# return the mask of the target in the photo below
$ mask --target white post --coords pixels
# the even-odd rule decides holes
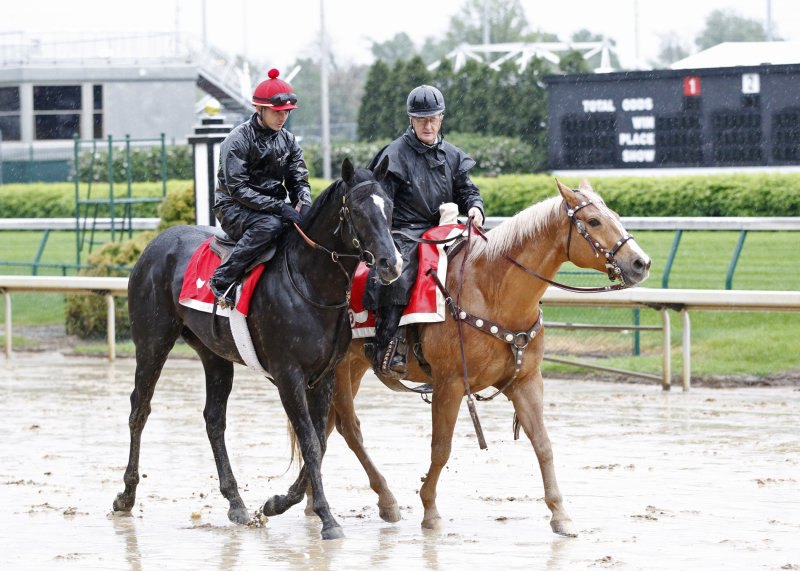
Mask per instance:
[[[106,294],[107,312],[107,334],[108,342],[109,360],[114,361],[116,356],[115,345],[115,339],[116,335],[115,328],[115,309],[114,296],[110,293]]]
[[[691,324],[688,310],[684,308],[680,311],[682,322],[682,376],[683,390],[688,392],[691,382]]]
[[[195,197],[195,223],[199,225],[207,225],[214,226],[217,222],[213,212],[214,196],[216,185],[216,175],[219,161],[220,145],[233,126],[224,123],[224,116],[216,117],[220,104],[215,100],[210,100],[206,107],[206,115],[195,129],[194,135],[187,138],[193,149],[194,177]]]
[[[7,290],[3,290],[4,295],[5,315],[5,352],[8,359],[12,358],[12,305],[10,292]]]
[[[671,332],[669,310],[665,308],[660,310],[662,318],[663,330],[663,337],[662,376],[662,390],[669,391],[671,387]]]

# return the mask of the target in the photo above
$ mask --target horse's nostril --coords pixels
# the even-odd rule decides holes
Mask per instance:
[[[634,261],[633,266],[636,271],[641,272],[649,270],[651,262],[648,260],[646,261],[640,258],[639,258]]]

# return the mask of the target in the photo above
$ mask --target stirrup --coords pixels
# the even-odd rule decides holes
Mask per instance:
[[[220,306],[223,309],[234,309],[236,304],[235,295],[236,282],[231,283],[223,293],[214,285],[213,280],[209,280],[209,287],[214,295],[216,304]]]
[[[390,341],[379,365],[379,369],[382,374],[390,375],[405,374],[407,370],[407,363],[406,359],[407,349],[407,343],[405,338],[394,337]]]

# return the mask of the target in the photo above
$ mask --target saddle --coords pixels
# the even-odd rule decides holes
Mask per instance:
[[[209,249],[216,254],[220,258],[220,262],[223,263],[230,257],[232,251],[237,242],[224,233],[213,236],[209,244]],[[259,256],[246,267],[245,275],[249,274],[253,269],[259,265],[267,262],[273,258],[277,249],[277,241],[273,241],[267,249],[262,252]]]

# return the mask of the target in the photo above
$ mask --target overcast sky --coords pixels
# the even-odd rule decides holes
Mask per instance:
[[[371,41],[383,42],[404,31],[419,45],[428,37],[443,33],[452,18],[464,4],[464,0],[226,0],[137,0],[120,2],[107,0],[1,0],[0,32],[23,32],[34,37],[58,31],[83,32],[176,32],[202,39],[204,30],[208,42],[231,53],[245,53],[248,57],[284,69],[298,57],[314,57],[320,28],[320,6],[323,1],[332,54],[338,63],[369,63]],[[714,9],[732,9],[741,16],[765,22],[770,4],[774,34],[785,39],[800,40],[800,32],[794,12],[795,0],[521,0],[531,27],[568,39],[572,32],[583,28],[615,38],[623,65],[634,66],[637,49],[642,62],[655,59],[659,50],[659,36],[675,33],[694,51],[694,36],[702,29],[707,15]],[[0,43],[8,39],[8,35],[0,33]]]

